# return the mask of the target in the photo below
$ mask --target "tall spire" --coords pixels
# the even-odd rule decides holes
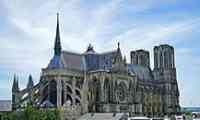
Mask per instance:
[[[27,86],[28,89],[31,89],[34,85],[34,84],[33,80],[32,75],[29,75]]]
[[[118,46],[117,51],[120,52],[121,52],[120,47],[120,42],[118,42]]]
[[[57,13],[57,24],[56,33],[55,42],[54,51],[54,55],[56,55],[60,56],[61,54],[61,47],[60,36],[59,23],[59,13]]]
[[[18,79],[17,79],[16,75],[14,75],[13,86],[12,87],[12,91],[15,92],[19,91]]]
[[[125,55],[123,61],[124,59],[124,63],[125,65],[127,61],[126,60],[126,56]]]

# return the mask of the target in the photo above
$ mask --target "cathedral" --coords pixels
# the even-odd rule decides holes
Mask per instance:
[[[114,50],[106,52],[96,52],[91,43],[86,50],[81,53],[76,53],[64,50],[62,49],[59,24],[59,19],[57,15],[57,24],[54,49],[54,54],[52,58],[49,62],[46,68],[43,68],[41,74],[39,82],[34,85],[31,74],[29,77],[27,87],[24,89],[20,89],[18,83],[18,77],[14,76],[12,91],[12,106],[13,110],[23,109],[28,103],[41,108],[56,108],[63,109],[65,117],[69,119],[75,119],[87,113],[127,113],[132,116],[137,115],[147,115],[160,116],[174,114],[180,111],[179,100],[179,91],[177,81],[176,73],[174,49],[172,46],[165,44],[154,47],[154,68],[150,68],[150,56],[148,51],[142,49],[136,50],[130,52],[130,62],[126,62],[126,57],[123,57],[120,47],[120,43]]]

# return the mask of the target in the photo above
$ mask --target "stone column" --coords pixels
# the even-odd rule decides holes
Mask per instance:
[[[72,81],[72,91],[73,93],[72,94],[73,104],[75,104],[75,99],[74,99],[76,95],[75,96],[76,91],[75,93],[76,83],[76,78],[77,77],[73,76]]]
[[[81,92],[82,92],[81,96],[82,95],[81,105],[82,109],[82,113],[87,113],[88,111],[88,97],[87,99],[88,93],[88,80],[86,74],[86,72],[84,72],[84,81],[83,86]]]

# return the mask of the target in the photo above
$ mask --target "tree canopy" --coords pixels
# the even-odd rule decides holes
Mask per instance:
[[[1,113],[0,112],[1,120],[61,120],[60,113],[61,112],[57,109],[43,109],[35,108],[29,105],[23,110],[17,111],[16,111]]]

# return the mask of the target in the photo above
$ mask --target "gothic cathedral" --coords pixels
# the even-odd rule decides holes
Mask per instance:
[[[20,90],[18,84],[18,79],[15,75],[12,90],[12,95],[13,109],[16,110],[25,107],[28,102],[35,106],[43,108],[64,108],[66,115],[76,118],[86,113],[128,113],[132,115],[136,115],[140,114],[147,115],[155,115],[159,116],[169,114],[173,114],[178,112],[180,108],[179,103],[179,91],[177,82],[174,52],[174,48],[167,44],[154,47],[154,66],[153,71],[150,67],[150,59],[149,52],[145,50],[130,51],[131,60],[130,64],[126,61],[126,57],[122,55],[119,42],[117,47],[115,50],[101,53],[95,51],[92,45],[90,44],[85,52],[81,53],[77,53],[66,51],[62,49],[59,25],[59,19],[57,15],[57,24],[55,41],[54,54],[47,67],[42,70],[39,83],[34,85],[31,75],[29,78],[27,88]]]

